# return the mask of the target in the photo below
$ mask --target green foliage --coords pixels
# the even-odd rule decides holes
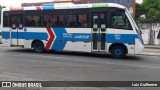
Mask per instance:
[[[141,18],[139,17],[145,13],[145,12],[144,8],[140,5],[141,4],[136,3],[136,13],[135,18],[137,19]]]
[[[142,12],[137,14],[139,15],[135,18],[140,18],[140,15],[145,15],[146,18],[145,21],[155,22],[156,21],[160,21],[160,0],[143,0],[143,2],[144,3],[140,4],[141,5],[136,8],[137,10],[135,11],[140,12]],[[140,7],[142,9],[137,9]]]

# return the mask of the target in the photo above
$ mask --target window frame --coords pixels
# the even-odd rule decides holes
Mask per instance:
[[[30,27],[34,28],[43,27],[43,17],[42,19],[43,14],[42,11],[38,10],[26,10],[28,11],[24,11],[24,22],[25,20],[24,26],[26,27]],[[26,18],[28,16],[37,16],[35,15],[40,16],[39,20],[40,18],[40,25],[36,26],[27,26],[26,21],[27,21]]]
[[[110,23],[109,28],[118,29],[129,30],[133,30],[131,23],[129,19],[126,14],[124,9],[120,9],[114,8],[115,9],[111,8],[109,14],[110,20],[109,18]],[[123,23],[124,22],[128,21],[128,25],[124,25],[124,26],[128,26],[128,28],[119,28],[113,27],[113,20],[112,22],[113,15],[111,14],[115,14],[115,17],[117,15],[118,17],[118,14],[121,14],[122,16]],[[125,15],[125,19],[124,16],[123,15]]]
[[[68,28],[90,28],[91,25],[90,20],[90,10],[91,8],[87,9],[66,9],[65,12],[65,27]],[[76,21],[77,25],[72,27],[68,26],[67,25],[67,19],[66,21],[67,15],[76,15]],[[86,27],[82,27],[78,25],[79,21],[79,15],[87,15],[87,23],[86,21],[87,25]]]
[[[4,11],[3,14],[3,27],[10,27],[10,12],[8,11]],[[8,13],[7,21],[7,25],[4,24],[4,19],[5,21],[4,16],[5,13]]]
[[[57,26],[59,25],[55,26],[53,25],[53,21],[51,27],[58,28],[66,27],[65,26],[64,22],[65,24],[65,14],[63,9],[59,9],[61,10],[44,10],[43,12],[42,19],[43,25],[41,26],[46,27],[48,27],[44,25],[44,16],[47,15],[51,15],[53,20],[54,15],[60,16],[61,14],[64,18],[64,20],[61,26]],[[58,19],[59,21],[59,16]],[[50,14],[47,14],[48,13]]]

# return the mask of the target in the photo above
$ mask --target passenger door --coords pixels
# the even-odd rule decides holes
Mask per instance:
[[[10,29],[11,35],[11,41],[10,39],[11,43],[12,46],[17,45],[22,45],[23,41],[20,37],[20,33],[23,32],[23,14],[11,14],[10,17],[10,23],[11,31]]]
[[[107,20],[107,16],[106,18],[107,14],[105,13],[92,13],[92,51],[106,52],[106,30]]]

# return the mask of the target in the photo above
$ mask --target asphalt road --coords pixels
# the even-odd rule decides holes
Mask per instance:
[[[1,81],[10,80],[16,80],[14,81],[21,80],[36,80],[63,81],[160,81],[160,56],[135,55],[129,55],[124,59],[113,59],[110,55],[94,54],[85,53],[65,52],[46,52],[41,54],[35,53],[30,49],[14,48],[2,47],[2,45],[0,45],[0,79]],[[110,87],[110,90],[133,90],[131,89],[111,89]],[[152,90],[150,89],[144,89],[147,90]]]

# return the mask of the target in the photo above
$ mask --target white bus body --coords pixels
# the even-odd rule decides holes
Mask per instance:
[[[110,53],[115,58],[123,58],[127,54],[138,54],[142,52],[144,47],[140,32],[137,26],[132,17],[126,8],[120,5],[111,3],[96,3],[94,4],[79,4],[53,5],[31,7],[9,8],[4,8],[2,11],[2,21],[1,19],[2,25],[1,24],[2,32],[2,43],[6,46],[10,47],[15,46],[21,46],[25,48],[34,48],[35,52],[41,52],[46,49],[47,50],[69,51],[84,52],[108,53]]]

